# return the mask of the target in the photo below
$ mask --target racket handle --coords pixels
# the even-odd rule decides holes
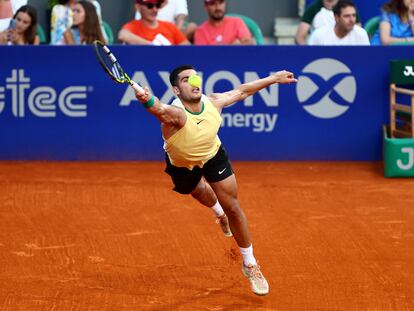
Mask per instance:
[[[139,85],[136,82],[132,81],[131,80],[130,84],[132,88],[133,88],[136,93],[144,93],[144,89]]]

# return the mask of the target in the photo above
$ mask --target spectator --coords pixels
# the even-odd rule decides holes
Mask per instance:
[[[315,29],[321,26],[328,24],[335,25],[335,20],[332,11],[333,6],[337,3],[337,0],[316,0],[306,9],[304,14],[302,17],[296,33],[295,40],[298,45],[305,45],[309,33]],[[319,12],[321,13],[314,23],[314,19]]]
[[[189,41],[193,41],[194,33],[197,27],[196,23],[190,23],[187,21],[188,15],[188,7],[187,0],[165,0],[162,6],[159,10],[157,17],[160,20],[167,21],[173,23],[175,23],[178,28],[184,33]],[[137,9],[135,16],[135,19],[139,19],[142,17]]]
[[[27,0],[0,0],[0,32],[5,30],[9,27],[10,21],[14,15],[20,7],[27,4]]]
[[[204,7],[210,18],[197,28],[194,37],[194,44],[199,45],[212,45],[235,44],[242,44],[249,45],[253,44],[252,35],[243,21],[243,20],[237,17],[233,17],[225,16],[226,10],[226,4],[225,0],[204,0]]]
[[[3,44],[24,45],[29,44],[33,45],[37,45],[41,42],[37,34],[37,13],[36,9],[32,6],[28,5],[24,5],[18,9],[16,13],[13,18],[16,22],[15,23],[15,28],[11,29],[7,29],[0,34],[1,42]]]
[[[325,25],[335,25],[335,20],[334,15],[332,9],[339,0],[315,0],[305,11],[297,30],[295,38],[296,44],[301,45],[305,45],[307,42],[308,35],[313,31],[318,28]],[[360,24],[360,18],[357,12],[357,23]]]
[[[95,5],[89,1],[81,0],[76,3],[72,9],[73,13],[73,25],[70,29],[66,30],[64,34],[64,38],[65,44],[72,45],[86,44],[90,44],[96,40],[105,41],[102,33]]]
[[[372,39],[372,45],[386,45],[403,42],[414,42],[414,0],[392,0],[382,6],[382,14],[379,29]]]
[[[356,24],[356,8],[354,4],[351,0],[339,0],[337,4],[333,7],[333,11],[335,19],[335,25],[333,26],[328,24],[315,30],[310,36],[309,45],[370,45],[368,35],[364,29]]]
[[[314,17],[312,23],[311,27],[314,31],[315,30],[326,25],[331,25],[331,26],[335,25],[335,20],[333,12],[333,7],[337,4],[338,0],[327,0],[323,2],[323,5]]]
[[[51,37],[50,44],[55,45],[61,45],[65,44],[64,35],[65,31],[71,27],[73,22],[73,13],[71,9],[75,2],[75,0],[59,0],[57,4],[53,6],[51,16]]]
[[[157,19],[158,10],[160,9],[163,4],[164,0],[136,0],[135,9],[140,12],[141,19],[137,20],[133,20],[124,25],[118,35],[118,39],[122,42],[130,44],[153,45],[180,45],[189,44],[189,43],[184,34],[180,31],[176,25],[170,22],[162,21]]]
[[[108,43],[108,37],[105,31],[105,29],[103,25],[102,15],[102,11],[100,3],[96,0],[87,0],[89,1],[95,6],[96,12],[98,16],[100,26],[101,30],[104,40],[104,41]]]

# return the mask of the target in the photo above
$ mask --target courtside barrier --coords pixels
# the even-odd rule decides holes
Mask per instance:
[[[414,48],[409,46],[379,47],[305,47],[287,46],[233,47],[169,47],[113,46],[114,51],[124,67],[137,82],[147,86],[166,103],[174,98],[168,83],[168,72],[178,65],[189,63],[195,65],[203,76],[203,86],[206,93],[227,91],[242,83],[266,76],[278,70],[286,69],[295,73],[299,80],[296,85],[274,85],[245,100],[224,110],[220,136],[233,160],[380,160],[382,156],[382,124],[388,124],[389,82],[389,60],[412,58]],[[0,160],[163,160],[162,141],[158,122],[137,103],[131,88],[113,83],[101,69],[90,46],[68,47],[41,46],[37,47],[14,47],[2,46],[0,50]]]
[[[384,174],[385,177],[414,177],[414,139],[410,138],[391,138],[389,134],[389,128],[385,126],[383,128],[383,140]]]

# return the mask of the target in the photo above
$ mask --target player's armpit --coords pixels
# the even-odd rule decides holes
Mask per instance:
[[[167,105],[159,101],[159,99],[155,97],[155,105],[147,110],[156,117],[161,123],[181,127],[185,124],[186,119],[186,115],[183,109],[181,108],[170,105]]]

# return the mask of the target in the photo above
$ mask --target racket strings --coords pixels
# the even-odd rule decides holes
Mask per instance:
[[[93,45],[95,53],[100,64],[107,74],[115,81],[119,83],[128,83],[138,92],[143,92],[143,89],[139,85],[132,81],[130,77],[126,73],[121,66],[114,55],[107,46],[103,43],[99,41],[94,41]]]
[[[118,79],[124,79],[125,77],[125,76],[122,69],[118,64],[119,63],[113,63],[113,65],[111,69],[112,72],[114,76]]]
[[[121,82],[125,81],[125,74],[123,70],[118,63],[116,58],[109,49],[108,47],[104,46],[99,46],[98,48],[98,52],[101,59],[109,74],[110,73],[117,81],[118,79],[120,83]]]

